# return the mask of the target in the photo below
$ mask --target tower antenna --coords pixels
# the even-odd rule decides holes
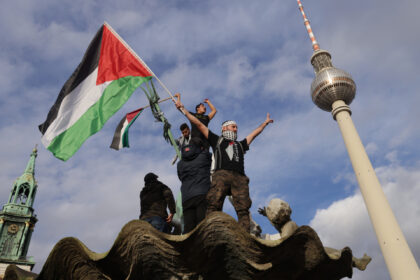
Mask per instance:
[[[318,44],[311,28],[309,20],[308,20],[304,11],[303,6],[300,0],[297,0],[299,8],[299,10],[300,10],[304,20],[304,24],[307,30],[307,31],[312,43],[312,47],[314,51],[316,51],[320,49],[319,44]]]

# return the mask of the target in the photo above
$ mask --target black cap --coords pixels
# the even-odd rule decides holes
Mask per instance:
[[[147,183],[155,181],[158,177],[156,174],[152,173],[149,173],[145,175],[144,179],[145,183]]]

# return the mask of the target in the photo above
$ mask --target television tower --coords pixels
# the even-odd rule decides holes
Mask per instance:
[[[309,21],[305,15],[301,1],[297,0],[299,8],[301,12],[310,38],[312,42],[313,52],[311,60],[315,73],[315,77],[311,85],[311,94],[313,102],[321,109],[332,113],[333,118],[337,121],[343,137],[363,197],[390,275],[393,280],[411,280],[420,279],[420,271],[412,253],[399,226],[380,184],[351,118],[351,111],[349,105],[355,97],[356,89],[355,83],[350,75],[344,71],[336,68],[332,65],[331,56],[327,51],[321,49],[314,36]]]

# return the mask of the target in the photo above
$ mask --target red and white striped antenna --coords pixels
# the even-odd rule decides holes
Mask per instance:
[[[299,9],[301,12],[304,20],[304,24],[307,30],[307,31],[312,43],[312,47],[314,51],[316,51],[320,49],[319,45],[316,40],[311,28],[309,21],[306,16],[303,9],[303,6],[300,0],[297,0],[299,8]]]

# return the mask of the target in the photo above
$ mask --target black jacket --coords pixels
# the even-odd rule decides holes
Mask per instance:
[[[141,211],[140,215],[140,219],[148,218],[154,216],[159,216],[165,219],[168,215],[166,208],[169,208],[170,213],[174,214],[176,212],[175,207],[175,201],[171,190],[161,182],[157,180],[145,185],[140,194],[140,207]]]
[[[211,157],[210,153],[206,150],[195,150],[195,152],[193,147],[190,153],[185,153],[183,150],[182,156],[182,160],[178,163],[177,168],[178,176],[182,183],[181,187],[182,199],[183,203],[189,199],[199,195],[207,194],[210,187],[210,175]]]

